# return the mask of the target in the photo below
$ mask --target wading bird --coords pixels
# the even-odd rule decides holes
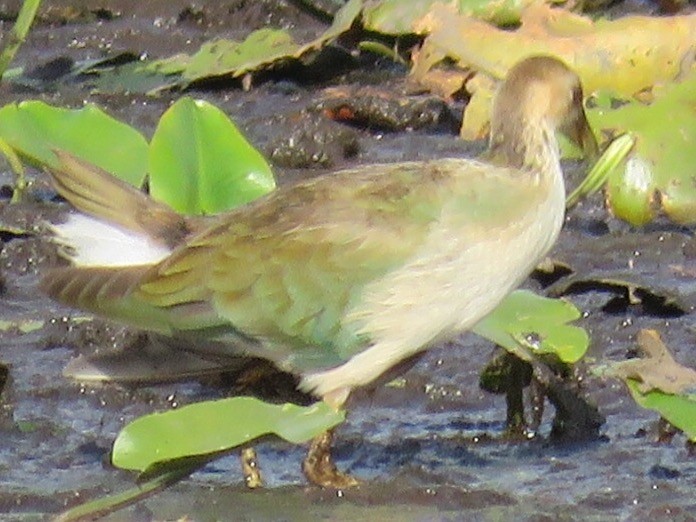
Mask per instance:
[[[282,370],[299,376],[299,388],[340,409],[354,389],[372,384],[386,372],[432,346],[471,328],[520,284],[556,241],[564,219],[565,192],[555,131],[560,131],[594,156],[598,147],[586,120],[580,79],[564,64],[552,57],[532,57],[515,64],[498,90],[493,103],[489,152],[483,160],[454,158],[364,166],[285,186],[247,205],[213,217],[185,217],[104,172],[65,153],[58,153],[62,166],[52,174],[57,191],[81,211],[53,229],[72,254],[72,266],[51,270],[42,281],[43,290],[60,302],[176,339],[191,346],[211,342],[217,357],[246,355],[269,360]],[[342,488],[354,483],[352,478],[337,471],[330,459],[331,433],[315,438],[303,468],[311,483]]]

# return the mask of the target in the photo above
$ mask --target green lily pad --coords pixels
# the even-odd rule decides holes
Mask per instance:
[[[413,33],[424,33],[417,28],[419,20],[428,13],[433,5],[443,0],[382,0],[369,3],[363,11],[363,24],[366,29],[387,34],[399,35]],[[460,0],[454,3],[459,14],[472,17],[499,25],[509,25],[519,22],[521,13],[524,8],[537,0]]]
[[[637,141],[635,150],[625,163],[613,171],[607,185],[607,199],[612,212],[618,217],[634,225],[642,225],[649,222],[662,212],[675,222],[682,224],[696,224],[696,174],[693,169],[696,164],[696,74],[692,74],[687,80],[666,86],[654,92],[655,100],[648,105],[634,100],[613,109],[616,100],[606,91],[596,97],[597,106],[588,112],[588,117],[593,126],[615,132],[630,132],[635,135]]]
[[[298,59],[308,52],[319,49],[349,29],[360,12],[363,0],[350,0],[335,15],[332,25],[320,36],[314,40],[304,44],[297,43],[287,30],[266,28],[254,31],[242,42],[223,39],[205,43],[197,53],[193,55],[182,73],[182,80],[184,86],[194,81],[206,78],[223,76],[238,77],[250,72],[290,59]]]
[[[163,59],[131,63],[107,69],[97,67],[90,71],[95,77],[92,81],[97,90],[105,92],[142,92],[153,94],[175,87],[185,87],[194,82],[211,78],[225,77],[236,78],[255,71],[272,67],[284,61],[304,59],[306,54],[321,48],[349,29],[361,11],[364,0],[349,0],[336,14],[330,27],[316,39],[306,43],[297,43],[290,33],[284,29],[264,28],[252,32],[242,41],[220,39],[204,43],[194,55],[179,54]]]
[[[412,78],[428,86],[427,72],[447,56],[461,68],[476,71],[478,75],[466,82],[466,89],[472,96],[465,113],[461,134],[466,139],[479,139],[485,135],[490,111],[490,99],[495,87],[492,79],[502,79],[510,68],[522,59],[535,54],[555,55],[573,68],[581,78],[586,94],[602,89],[611,89],[627,97],[673,79],[682,73],[683,64],[690,64],[696,19],[694,15],[665,17],[629,16],[613,20],[596,20],[561,9],[554,9],[542,2],[534,2],[522,11],[520,27],[514,30],[500,29],[473,17],[458,14],[456,4],[439,2],[435,4],[416,24],[416,30],[428,34],[419,53],[414,58]]]
[[[680,430],[692,441],[696,441],[696,396],[692,395],[675,395],[666,393],[659,390],[652,390],[644,394],[639,390],[640,382],[633,379],[626,379],[626,383],[633,397],[637,404],[644,408],[653,410],[659,413],[661,417]]]
[[[637,334],[637,343],[641,353],[641,357],[598,365],[593,368],[593,373],[601,377],[618,378],[625,382],[636,402],[642,407],[656,411],[671,424],[681,430],[692,440],[696,440],[696,370],[679,364],[673,357],[669,349],[661,339],[658,331],[643,329]]]
[[[167,110],[160,120],[151,142],[149,150],[150,190],[154,198],[168,204],[181,213],[190,214],[205,214],[216,213],[251,201],[275,189],[275,180],[270,167],[261,154],[249,144],[234,124],[221,110],[206,102],[183,97]]]
[[[572,303],[559,299],[546,298],[527,290],[517,290],[509,295],[496,309],[473,328],[473,332],[492,341],[525,360],[529,360],[529,353],[536,355],[553,354],[566,363],[575,363],[583,357],[589,345],[589,336],[583,328],[566,323],[580,318],[580,313]]]
[[[162,91],[176,86],[181,83],[181,74],[191,59],[188,55],[178,54],[167,58],[151,61],[134,61],[116,66],[102,67],[99,63],[90,69],[92,79],[88,83],[95,92],[121,93],[143,93],[151,95],[156,95]]]
[[[158,463],[186,457],[206,455],[228,450],[268,434],[274,434],[292,443],[304,442],[342,422],[344,418],[344,412],[337,412],[323,402],[305,407],[290,404],[278,405],[266,403],[251,397],[237,397],[216,401],[206,401],[166,412],[143,416],[128,424],[119,434],[113,445],[112,463],[119,468],[143,471]]]
[[[301,48],[287,31],[280,29],[263,28],[253,32],[242,42],[222,39],[204,43],[199,51],[192,56],[182,75],[184,81],[188,83],[201,79],[226,75],[237,77],[262,66],[270,64],[287,57],[293,57]]]
[[[108,171],[122,179],[136,186],[142,185],[147,167],[147,142],[141,133],[129,126],[111,117],[93,104],[87,104],[83,108],[74,110],[54,107],[39,101],[26,101],[9,104],[0,109],[0,138],[21,155],[34,162],[54,167],[59,166],[53,150],[60,149],[67,151]]]

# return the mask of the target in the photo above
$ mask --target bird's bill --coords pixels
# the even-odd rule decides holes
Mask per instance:
[[[586,159],[592,162],[598,159],[599,155],[599,147],[597,141],[586,117],[585,111],[581,109],[580,113],[572,124],[563,129],[564,133],[582,150]]]

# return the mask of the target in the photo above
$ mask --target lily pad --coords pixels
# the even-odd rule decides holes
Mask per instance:
[[[575,363],[583,357],[589,345],[589,336],[583,328],[566,323],[580,318],[580,313],[572,303],[558,299],[545,298],[527,290],[518,290],[509,295],[496,309],[473,328],[473,332],[492,341],[525,360],[529,360],[529,353],[534,355],[551,354],[556,356],[564,363]]]
[[[640,330],[637,339],[638,343],[643,353],[643,357],[613,363],[604,367],[600,367],[597,372],[602,375],[619,378],[627,382],[631,381],[636,391],[644,395],[655,390],[667,394],[684,396],[696,401],[696,370],[677,363],[668,349],[661,339],[656,330]],[[694,425],[696,429],[696,419]]]
[[[277,405],[266,403],[251,397],[236,397],[228,399],[198,403],[175,410],[140,417],[126,426],[119,434],[113,446],[112,463],[119,468],[143,471],[158,463],[186,457],[206,455],[228,450],[268,434],[274,434],[292,443],[301,443],[344,421],[344,412],[337,412],[323,402],[304,407],[291,404]]]
[[[223,39],[205,43],[191,58],[182,75],[184,82],[189,83],[199,79],[216,77],[226,75],[237,77],[263,66],[276,62],[283,58],[294,57],[301,48],[287,31],[280,29],[263,28],[253,32],[242,42]]]
[[[58,162],[52,150],[60,149],[70,152],[112,173],[122,179],[136,186],[142,185],[147,167],[147,142],[141,133],[129,126],[111,117],[93,104],[88,104],[80,109],[66,109],[51,106],[40,101],[32,101],[8,104],[0,109],[0,138],[21,155],[37,163],[57,168]]]
[[[181,84],[181,73],[190,61],[190,56],[183,54],[178,54],[167,58],[151,61],[133,61],[115,66],[111,65],[107,67],[97,64],[89,69],[91,78],[88,83],[95,92],[121,93],[143,93],[154,95]]]
[[[546,290],[549,296],[555,297],[592,292],[601,292],[613,294],[614,298],[604,306],[614,310],[618,304],[615,299],[622,301],[622,308],[639,305],[643,308],[643,313],[650,314],[660,317],[679,317],[691,310],[693,298],[690,298],[688,286],[684,289],[670,281],[664,281],[664,276],[655,278],[651,274],[647,276],[634,271],[613,269],[608,273],[604,270],[591,270],[580,273],[574,273],[550,285]]]
[[[184,88],[197,81],[222,77],[237,78],[256,71],[273,67],[284,61],[304,59],[306,54],[321,48],[349,29],[361,11],[363,0],[349,0],[336,14],[330,27],[317,38],[306,43],[297,43],[290,33],[284,29],[264,28],[252,32],[242,41],[220,39],[204,43],[194,55],[179,54],[163,59],[131,63],[107,69],[97,68],[89,71],[97,77],[93,80],[96,89],[105,92],[144,92],[150,94],[156,94],[164,89],[176,87]]]
[[[605,92],[596,96],[596,106],[587,113],[592,126],[614,132],[632,132],[637,140],[635,151],[624,164],[614,170],[607,185],[607,201],[614,215],[634,225],[645,225],[662,212],[675,222],[682,224],[696,223],[696,135],[696,73],[692,73],[685,81],[653,89],[654,101],[648,104],[637,101],[620,100],[622,104],[617,108],[612,108],[616,103],[616,98]]]
[[[190,214],[205,214],[216,213],[251,201],[275,189],[275,180],[270,167],[261,154],[249,144],[234,124],[221,110],[206,102],[183,97],[167,110],[160,120],[149,147],[150,192],[154,198],[168,204],[181,213]]]
[[[502,79],[509,68],[523,58],[536,54],[554,55],[570,65],[579,74],[588,93],[601,89],[611,89],[626,97],[660,83],[673,80],[682,73],[683,63],[688,65],[693,52],[693,35],[696,30],[696,15],[665,17],[631,16],[609,21],[601,19],[597,21],[559,9],[553,9],[542,3],[535,3],[523,11],[520,28],[514,31],[502,30],[475,18],[460,15],[453,5],[435,4],[416,26],[420,30],[429,34],[424,43],[425,53],[421,52],[413,67],[415,78],[420,81],[428,70],[444,57],[452,58],[460,67],[482,73],[491,78]],[[466,112],[461,134],[467,139],[480,138],[486,133],[492,84],[466,86],[473,95]]]
[[[644,408],[653,410],[659,413],[661,417],[680,430],[692,441],[696,441],[696,398],[693,396],[675,395],[656,390],[645,393],[640,392],[640,382],[629,378],[626,383],[633,397],[637,404]]]
[[[360,12],[363,0],[350,0],[335,15],[332,25],[319,37],[305,44],[296,43],[290,33],[282,29],[265,28],[254,31],[242,42],[223,39],[205,43],[191,58],[182,73],[182,85],[185,86],[196,80],[222,76],[238,77],[250,72],[290,59],[298,59],[308,52],[320,48],[344,32],[348,30]]]
[[[690,440],[696,441],[696,371],[676,362],[656,331],[652,330],[640,330],[637,340],[644,356],[640,358],[617,362],[597,367],[594,372],[601,376],[618,378],[624,381],[629,389],[634,400],[642,407],[656,411],[671,424],[685,433]]]
[[[418,22],[431,8],[434,4],[443,2],[440,0],[382,0],[375,2],[370,2],[364,9],[362,19],[366,29],[388,34],[399,35],[414,33],[424,34],[419,30]],[[526,6],[538,0],[501,0],[497,1],[485,0],[459,0],[451,3],[456,7],[458,14],[467,15],[499,25],[507,26],[519,22],[521,12]]]

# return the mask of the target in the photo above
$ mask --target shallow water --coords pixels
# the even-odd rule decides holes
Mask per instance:
[[[583,389],[606,417],[600,440],[557,446],[546,441],[553,409],[546,412],[540,438],[522,443],[501,442],[505,416],[505,399],[478,390],[478,374],[494,350],[490,344],[470,335],[431,351],[395,384],[358,396],[336,441],[337,465],[366,480],[359,488],[338,493],[307,486],[299,469],[305,450],[280,441],[262,441],[257,448],[267,488],[257,491],[245,490],[236,456],[222,458],[169,490],[111,516],[110,520],[248,520],[696,520],[696,464],[678,435],[670,444],[654,443],[655,414],[636,407],[621,383],[585,376]],[[41,520],[83,500],[132,487],[134,476],[108,466],[108,451],[115,435],[126,422],[147,412],[224,395],[225,390],[207,383],[182,383],[136,388],[84,386],[61,377],[62,368],[76,353],[117,345],[123,332],[103,324],[64,319],[72,314],[37,293],[37,272],[54,262],[55,250],[40,237],[5,234],[3,238],[0,267],[7,288],[0,298],[0,320],[28,326],[35,320],[47,321],[44,327],[24,333],[14,327],[0,332],[0,361],[9,367],[9,379],[0,396],[0,512],[2,520]],[[661,223],[637,232],[605,215],[598,197],[573,210],[552,257],[571,266],[578,280],[621,279],[661,296],[675,296],[681,314],[647,303],[627,305],[620,290],[585,284],[569,297],[586,313],[581,323],[592,333],[591,357],[621,360],[635,353],[635,333],[642,328],[657,328],[680,362],[696,368],[696,246],[692,230]],[[326,169],[372,162],[474,155],[482,145],[461,143],[441,120],[416,131],[392,132],[344,125],[325,119],[317,106],[328,97],[327,87],[372,85],[379,92],[397,92],[404,87],[403,71],[387,63],[367,66],[348,60],[345,71],[317,84],[273,79],[246,93],[235,87],[191,93],[223,107],[269,157],[277,157],[280,182],[323,173]],[[38,26],[16,60],[18,64],[38,64],[63,55],[78,59],[93,57],[107,49],[145,50],[156,56],[191,49],[214,34],[234,36],[270,18],[306,36],[321,31],[322,26],[284,3],[258,2],[242,16],[213,2],[200,2],[209,22],[199,25],[175,21],[185,2],[131,2],[119,0],[107,4],[127,14],[113,20]],[[4,84],[0,86],[0,104],[36,97],[61,105],[77,105],[92,100],[149,135],[175,93],[158,98],[94,95],[77,84],[42,93],[21,91]],[[27,202],[11,207],[7,199],[0,201],[0,225],[26,227],[66,211],[65,205],[54,202],[42,173],[32,172],[35,181]],[[311,160],[313,148],[321,147],[327,158],[312,168],[297,168],[297,158],[288,161],[286,137],[298,132]],[[0,184],[11,185],[12,177],[7,169],[0,174]],[[46,2],[59,7],[71,2]]]

